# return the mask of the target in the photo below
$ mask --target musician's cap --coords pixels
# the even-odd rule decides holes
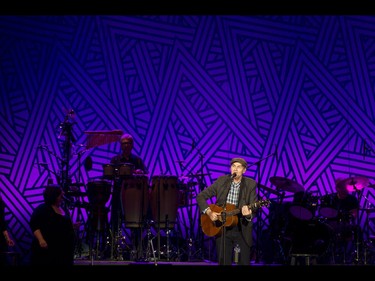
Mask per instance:
[[[128,142],[133,143],[133,139],[132,135],[128,134],[123,134],[120,139],[120,143],[123,143]]]
[[[234,163],[238,162],[239,163],[246,168],[247,168],[247,164],[248,165],[245,159],[241,158],[232,158],[231,161],[231,165]]]

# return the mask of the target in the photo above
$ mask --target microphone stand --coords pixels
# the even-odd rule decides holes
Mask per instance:
[[[72,127],[74,123],[69,122],[69,118],[74,112],[73,110],[69,110],[71,111],[65,116],[64,121],[60,123],[61,132],[60,133],[59,137],[64,136],[65,138],[62,151],[63,153],[63,159],[61,167],[62,167],[62,173],[61,184],[64,191],[66,194],[69,190],[69,187],[71,183],[71,180],[69,174],[69,165],[71,157],[71,150],[72,142],[75,142],[75,139],[72,133]]]
[[[230,184],[228,188],[227,195],[226,193],[223,209],[221,213],[222,223],[222,227],[221,240],[222,238],[221,245],[222,243],[221,248],[219,255],[219,263],[221,259],[222,257],[224,266],[226,263],[226,254],[225,256],[226,250],[226,242],[225,244],[226,228],[225,226],[226,222],[226,207],[228,195],[230,191],[231,186],[233,182],[234,177],[232,178],[231,179]]]
[[[196,149],[198,152],[200,160],[200,171],[199,169],[200,174],[197,178],[198,181],[199,191],[201,191],[203,190],[205,186],[203,183],[203,175],[204,162],[203,164],[204,155],[202,154],[200,149],[193,143],[193,149]],[[204,236],[200,233],[202,232],[198,232],[197,235],[197,239],[199,243],[199,250],[194,253],[200,252],[201,255],[202,253],[202,249],[204,245]],[[191,227],[190,229],[192,233],[193,228]],[[192,210],[192,205],[191,208]],[[190,260],[190,257],[189,258]]]
[[[220,254],[219,261],[219,263],[222,257],[223,259],[223,264],[226,265],[226,254],[225,256],[226,250],[226,243],[225,239],[226,233],[226,226],[225,228],[226,220],[226,203],[225,201],[223,210],[221,214],[222,222],[222,233],[221,240],[222,238],[221,245],[222,243]],[[229,188],[230,190],[230,187]]]
[[[256,244],[256,263],[259,263],[260,250],[259,249],[259,242],[261,234],[260,222],[260,216],[261,212],[259,210],[256,215],[257,215],[257,229],[256,231],[257,235]],[[261,178],[261,173],[260,169],[261,165],[259,164],[265,160],[271,157],[276,155],[276,152],[274,152],[257,161],[253,163],[248,166],[249,167],[256,165],[257,165],[257,179],[258,177],[257,186],[259,189],[259,182]],[[260,200],[259,192],[257,192],[258,200]]]
[[[81,167],[82,161],[81,162],[82,154],[83,154],[87,151],[89,150],[87,149],[83,149],[85,150],[77,151],[76,149],[75,155],[79,156],[78,157],[78,183],[81,183],[82,175]]]
[[[40,164],[42,163],[37,163],[38,165],[43,166],[43,168],[49,172],[49,174],[51,173],[55,175],[56,180],[57,184],[61,184],[61,176],[59,174],[52,170],[48,168],[47,164],[45,165]],[[37,147],[39,148],[37,149],[45,150],[51,155],[52,155],[58,160],[59,160],[62,164],[65,160],[60,157],[55,153],[47,148],[46,146],[42,145],[41,145]],[[62,165],[61,164],[59,168],[61,168]]]

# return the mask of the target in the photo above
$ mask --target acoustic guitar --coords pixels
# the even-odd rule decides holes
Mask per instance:
[[[238,215],[241,211],[240,209],[236,208],[236,206],[232,204],[226,204],[225,208],[214,204],[210,204],[209,206],[212,211],[220,213],[220,215],[216,221],[212,221],[207,214],[201,214],[201,227],[204,234],[211,237],[220,235],[223,227],[229,227],[237,225],[238,221]],[[266,199],[268,200],[263,200],[257,201],[247,206],[249,209],[254,210],[258,209],[262,207],[270,205],[270,200]]]

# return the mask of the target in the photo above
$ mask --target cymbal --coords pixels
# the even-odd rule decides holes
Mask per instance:
[[[369,179],[365,177],[359,176],[355,176],[345,179],[341,180],[337,183],[340,185],[342,184],[349,192],[357,191],[362,189],[368,186],[369,184]]]
[[[269,192],[278,196],[281,194],[278,192],[278,191],[264,185],[260,184],[257,185],[260,187],[260,188],[265,190]]]
[[[302,192],[304,191],[304,187],[298,183],[294,181],[287,178],[282,177],[278,176],[272,176],[274,177],[270,177],[270,182],[274,185],[279,189],[282,189],[286,191],[293,192]]]

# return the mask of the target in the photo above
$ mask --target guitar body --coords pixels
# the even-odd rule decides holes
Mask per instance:
[[[204,234],[211,237],[213,236],[217,236],[221,235],[223,227],[229,227],[234,226],[238,224],[238,218],[237,214],[241,212],[239,209],[236,209],[236,206],[232,204],[227,204],[225,208],[219,206],[214,204],[210,204],[209,206],[212,211],[216,212],[221,213],[218,220],[212,221],[207,214],[201,214],[201,227]],[[270,200],[261,200],[248,205],[248,208],[254,210],[270,204]]]
[[[222,228],[223,227],[228,227],[237,225],[238,221],[238,216],[236,215],[225,215],[227,211],[228,212],[235,211],[236,209],[235,205],[229,204],[228,203],[225,209],[224,208],[214,204],[210,204],[210,209],[215,212],[222,213],[222,216],[220,216],[218,220],[214,221],[211,220],[208,215],[204,214],[201,215],[201,225],[203,233],[208,236],[216,236],[221,234]]]

